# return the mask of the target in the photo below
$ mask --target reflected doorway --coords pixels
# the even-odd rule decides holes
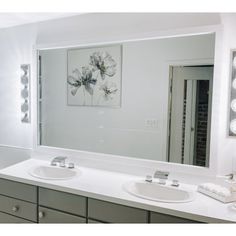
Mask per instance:
[[[193,165],[208,167],[209,165],[209,155],[210,133],[210,122],[212,89],[213,73],[213,65],[208,66],[178,66],[170,67],[170,86],[169,95],[170,99],[169,120],[169,138],[168,161],[170,162]]]

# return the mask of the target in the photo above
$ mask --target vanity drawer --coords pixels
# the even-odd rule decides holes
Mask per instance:
[[[32,222],[25,220],[21,218],[15,217],[11,215],[4,213],[0,212],[0,223],[32,223]]]
[[[99,221],[90,219],[88,219],[88,223],[91,224],[104,223],[104,222]]]
[[[148,212],[144,210],[139,209],[111,203],[99,200],[93,199],[88,199],[88,217],[95,220],[112,223],[147,223],[148,221]]]
[[[81,216],[86,216],[86,206],[87,204],[86,197],[84,197],[76,195],[58,191],[43,188],[39,188],[39,205],[43,206],[60,210],[66,212],[75,214]]]
[[[151,212],[150,219],[150,223],[200,223],[192,220],[187,219],[174,216],[170,215],[163,214],[154,212]]]
[[[30,185],[17,182],[9,180],[4,179],[0,179],[0,194],[5,195],[16,198],[31,202],[36,203],[37,201],[37,187],[35,186]]]
[[[39,207],[39,223],[86,223],[86,218],[79,217],[74,215],[72,215],[62,212],[55,210],[50,209],[42,207]]]
[[[26,202],[8,197],[0,195],[0,211],[3,212],[19,217],[30,220],[36,222],[37,220],[37,206],[38,205],[27,202]]]

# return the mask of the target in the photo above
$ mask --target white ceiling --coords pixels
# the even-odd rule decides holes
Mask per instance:
[[[20,25],[36,22],[44,21],[48,20],[55,19],[72,16],[75,15],[79,15],[79,13],[0,13],[0,28],[5,28]]]

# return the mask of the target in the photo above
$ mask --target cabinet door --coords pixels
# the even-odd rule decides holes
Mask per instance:
[[[107,202],[94,199],[88,199],[88,218],[104,222],[115,223],[147,223],[148,219],[148,212],[144,210],[139,209],[125,206],[117,204]]]
[[[170,215],[163,214],[154,212],[151,212],[150,219],[150,223],[200,223],[192,220],[187,219],[174,216]]]
[[[80,216],[85,217],[86,215],[86,206],[87,204],[86,197],[76,195],[68,193],[52,190],[43,188],[39,188],[39,205],[46,207],[51,208],[65,212],[74,214]]]
[[[0,223],[15,223],[13,224],[18,223],[33,223],[31,222],[21,218],[15,217],[11,215],[4,213],[0,212]]]
[[[30,185],[17,182],[0,178],[0,194],[11,197],[34,203],[38,202],[37,201],[37,187],[35,186]]]
[[[88,223],[91,224],[104,223],[104,222],[99,221],[91,219],[88,219]]]
[[[86,219],[84,218],[69,214],[55,210],[50,209],[42,207],[39,207],[39,223],[86,223]]]

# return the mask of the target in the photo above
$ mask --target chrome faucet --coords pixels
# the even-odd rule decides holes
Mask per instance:
[[[51,162],[51,165],[54,166],[60,165],[58,166],[62,167],[65,167],[66,165],[65,164],[65,160],[68,158],[63,156],[57,156],[59,157],[55,157]]]
[[[155,178],[159,179],[159,184],[166,184],[166,180],[168,179],[169,173],[170,172],[162,171],[157,170],[154,174],[153,178]]]

